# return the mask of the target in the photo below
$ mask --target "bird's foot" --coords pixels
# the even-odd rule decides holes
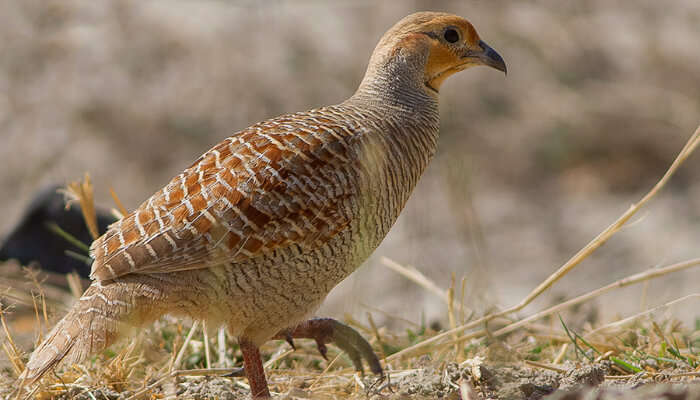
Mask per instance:
[[[323,357],[327,360],[327,349],[326,344],[332,342],[339,348],[348,354],[354,365],[357,371],[364,373],[362,362],[363,357],[373,373],[378,375],[383,376],[383,371],[377,356],[370,345],[355,329],[336,320],[331,318],[314,318],[301,323],[295,327],[284,330],[278,333],[275,337],[277,339],[286,339],[294,349],[293,338],[307,338],[315,340],[319,351]]]

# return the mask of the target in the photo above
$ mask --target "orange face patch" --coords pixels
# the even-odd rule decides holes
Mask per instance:
[[[427,82],[434,90],[439,90],[440,86],[445,79],[458,70],[453,68],[461,62],[460,58],[449,48],[439,43],[438,43],[431,48],[429,59],[426,64],[426,72]]]
[[[445,79],[454,73],[464,69],[471,64],[464,59],[464,55],[470,50],[479,50],[479,43],[480,39],[474,27],[467,21],[461,18],[452,16],[439,19],[430,25],[429,29],[431,40],[430,52],[426,67],[426,82],[433,90],[438,90]],[[459,32],[459,40],[452,44],[446,42],[443,37],[445,30],[453,28]]]

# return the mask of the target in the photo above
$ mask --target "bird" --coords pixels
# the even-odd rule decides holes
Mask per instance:
[[[371,56],[365,74],[353,96],[338,104],[280,116],[250,126],[222,140],[127,216],[109,226],[107,232],[92,243],[91,285],[32,353],[20,378],[21,385],[32,384],[60,363],[75,363],[164,314],[205,320],[209,326],[225,325],[232,337],[237,338],[243,357],[243,369],[254,400],[271,397],[258,348],[269,339],[313,338],[324,356],[326,343],[333,342],[350,357],[359,371],[364,359],[374,374],[383,375],[381,364],[368,342],[356,330],[332,318],[311,318],[330,290],[362,264],[386,236],[436,151],[439,132],[438,92],[447,77],[473,66],[485,65],[507,73],[504,59],[480,38],[472,24],[460,16],[439,12],[418,12],[401,19],[382,36]]]
[[[91,267],[80,260],[66,254],[67,250],[80,250],[57,233],[52,232],[49,226],[55,224],[64,231],[83,243],[90,243],[92,239],[86,224],[79,204],[69,204],[65,196],[60,193],[62,187],[58,185],[50,185],[38,191],[29,204],[20,220],[11,230],[4,240],[0,241],[0,262],[15,258],[23,265],[38,264],[42,270],[59,274],[65,274],[74,271],[87,280]],[[106,210],[97,208],[96,212],[98,232],[104,233],[115,218]]]

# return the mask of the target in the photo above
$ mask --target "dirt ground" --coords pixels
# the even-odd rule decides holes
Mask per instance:
[[[526,367],[518,364],[483,364],[479,369],[480,378],[476,378],[472,368],[460,368],[455,364],[448,366],[443,374],[436,374],[434,370],[421,370],[397,380],[394,395],[384,396],[377,395],[376,399],[435,398],[460,399],[460,384],[462,380],[469,382],[477,396],[482,399],[499,399],[526,400],[549,399],[566,400],[611,399],[663,399],[663,393],[674,393],[669,399],[676,399],[680,400],[700,398],[700,379],[680,379],[662,378],[656,380],[648,379],[638,376],[627,379],[605,378],[610,372],[610,363],[582,365],[570,365],[564,373]],[[668,371],[670,375],[682,371]]]
[[[610,372],[609,362],[584,365],[572,365],[564,372],[556,372],[514,364],[487,364],[480,366],[477,379],[473,368],[449,364],[442,369],[422,368],[399,374],[388,382],[369,376],[358,380],[365,385],[364,389],[358,387],[355,380],[348,384],[345,392],[332,395],[318,395],[308,390],[309,381],[299,379],[297,385],[274,395],[275,398],[292,400],[315,399],[336,399],[340,398],[382,400],[423,399],[470,400],[641,400],[700,400],[700,377],[670,377],[688,371],[674,370],[651,379],[639,374],[630,378],[618,379],[607,376]],[[240,379],[213,377],[182,377],[164,382],[154,389],[151,398],[169,398],[207,400],[233,400],[247,398],[248,392],[244,382]],[[54,399],[96,400],[118,400],[128,398],[135,392],[121,392],[105,388],[87,391],[77,387]],[[271,378],[271,387],[274,393],[276,379],[294,379],[277,375]],[[461,388],[467,386],[471,388],[472,397],[463,397]],[[7,395],[9,388],[3,388],[0,395]]]
[[[364,378],[369,389],[348,395],[352,398],[365,398],[375,400],[425,399],[474,400],[478,399],[511,400],[673,400],[700,400],[700,378],[664,378],[650,379],[639,376],[627,379],[605,379],[606,374],[610,373],[610,364],[573,365],[563,373],[525,367],[521,365],[484,365],[480,367],[481,378],[475,378],[472,368],[461,368],[456,364],[450,364],[441,371],[429,368],[416,370],[391,381],[390,386],[386,382],[376,383],[376,378]],[[186,398],[203,399],[235,399],[246,393],[244,389],[231,390],[231,383],[223,378],[207,379],[203,378],[196,381],[176,384],[177,394]],[[317,399],[332,398],[315,396],[302,388],[294,388],[280,395],[280,399]],[[478,397],[467,399],[461,398],[460,385],[467,381]],[[688,371],[667,371],[673,375]]]

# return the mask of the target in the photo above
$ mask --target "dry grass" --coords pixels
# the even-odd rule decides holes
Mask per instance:
[[[462,368],[472,379],[455,382],[448,378],[445,392],[459,392],[464,399],[478,399],[484,355],[490,361],[524,362],[528,367],[565,374],[574,363],[609,363],[608,380],[620,381],[644,378],[663,381],[685,380],[700,377],[700,330],[685,328],[673,318],[658,317],[659,312],[684,301],[698,301],[700,293],[686,294],[663,305],[599,326],[569,327],[560,314],[601,295],[628,285],[637,284],[700,265],[697,259],[640,272],[526,316],[516,314],[592,254],[618,231],[664,187],[671,177],[700,144],[700,126],[668,170],[652,190],[515,306],[474,319],[465,315],[463,302],[464,280],[459,291],[454,276],[450,288],[444,289],[423,274],[388,259],[383,262],[395,272],[440,298],[445,304],[451,329],[439,333],[423,325],[401,334],[376,326],[370,314],[368,327],[349,317],[348,322],[371,340],[384,362],[388,381],[376,381],[374,377],[360,377],[343,355],[330,351],[329,363],[322,362],[312,343],[301,342],[294,352],[282,341],[273,341],[263,347],[271,386],[278,393],[286,393],[291,397],[335,398],[358,397],[391,392],[391,382],[398,382],[396,390],[405,390],[405,379],[429,367],[439,376],[446,375],[451,368]],[[3,373],[11,383],[0,389],[0,394],[21,398],[30,395],[38,399],[114,397],[121,393],[128,399],[169,398],[187,392],[207,379],[206,387],[216,387],[217,376],[229,371],[225,368],[211,368],[211,365],[241,365],[241,358],[236,343],[222,333],[210,338],[205,326],[196,321],[189,326],[177,320],[165,318],[143,332],[134,340],[98,355],[80,365],[70,366],[44,378],[40,386],[25,389],[31,392],[12,392],[13,381],[22,371],[26,356],[15,342],[5,306],[0,312],[5,337],[2,348],[12,367]],[[48,329],[47,307],[54,293],[45,291],[34,272],[28,278],[33,287],[32,294],[23,296],[16,290],[4,299],[32,304],[38,326]],[[86,211],[93,209],[93,189],[87,176],[83,182],[70,184],[70,190]],[[236,379],[225,390],[246,392],[246,380]],[[207,388],[201,395],[214,398],[218,395]],[[454,300],[457,291],[462,293],[460,303]],[[95,217],[88,211],[85,216],[88,221]],[[536,322],[544,319],[550,321],[543,325]],[[210,346],[220,350],[211,353]]]

